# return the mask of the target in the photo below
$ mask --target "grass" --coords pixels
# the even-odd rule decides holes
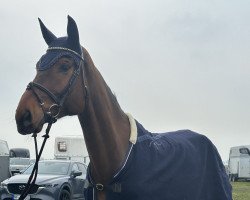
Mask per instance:
[[[233,199],[236,200],[250,200],[250,182],[231,182],[233,189]]]

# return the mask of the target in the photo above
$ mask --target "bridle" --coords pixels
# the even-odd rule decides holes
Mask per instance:
[[[27,87],[27,89],[32,91],[39,103],[42,109],[43,110],[45,123],[50,121],[52,118],[57,119],[58,116],[60,112],[60,110],[67,96],[68,96],[72,89],[75,83],[77,78],[79,75],[81,70],[81,66],[84,64],[84,60],[83,55],[81,55],[74,51],[70,49],[61,47],[51,47],[46,50],[48,51],[58,50],[67,51],[73,53],[80,59],[80,63],[79,64],[75,69],[68,83],[65,88],[61,91],[59,95],[56,95],[41,84],[34,82],[30,82]],[[54,104],[52,104],[47,112],[44,106],[44,103],[34,89],[35,88],[43,92],[53,100]],[[84,77],[84,73],[83,75],[83,82],[85,90],[85,94],[87,89]],[[82,70],[83,74],[84,72],[82,68]]]
[[[52,124],[56,122],[60,112],[61,108],[65,101],[65,100],[72,90],[81,71],[82,71],[82,77],[84,89],[85,97],[85,104],[84,108],[86,111],[86,107],[88,99],[88,91],[85,79],[84,78],[84,57],[78,53],[70,49],[62,47],[51,47],[46,50],[49,51],[57,50],[66,51],[72,53],[80,59],[78,66],[74,70],[65,88],[61,91],[59,95],[56,95],[48,89],[42,85],[38,83],[34,82],[30,82],[27,87],[27,90],[31,90],[38,102],[43,112],[44,116],[40,123],[48,123],[44,136],[43,134],[44,139],[39,152],[38,153],[37,141],[36,137],[38,137],[36,133],[33,134],[35,146],[36,160],[30,176],[27,183],[25,188],[18,200],[24,200],[28,194],[30,190],[34,185],[37,177],[38,169],[38,163],[42,154],[44,147],[46,142],[49,137],[49,134]],[[48,110],[45,108],[45,104],[38,94],[35,89],[39,90],[46,94],[53,102],[53,103]]]

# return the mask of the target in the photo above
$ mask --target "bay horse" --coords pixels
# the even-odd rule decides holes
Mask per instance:
[[[23,135],[40,133],[45,123],[51,124],[62,117],[77,115],[82,128],[90,160],[86,181],[83,190],[86,200],[232,200],[231,187],[220,157],[215,147],[209,139],[197,133],[187,130],[158,134],[149,132],[137,121],[131,115],[124,112],[112,92],[95,66],[87,50],[80,45],[78,29],[75,21],[68,15],[67,37],[57,37],[39,20],[43,37],[48,46],[47,52],[41,57],[36,66],[37,73],[34,79],[28,86],[21,98],[15,115],[18,132]]]

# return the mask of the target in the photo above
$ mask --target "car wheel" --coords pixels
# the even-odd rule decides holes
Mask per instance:
[[[71,200],[71,198],[70,193],[66,190],[62,190],[60,194],[59,200]]]

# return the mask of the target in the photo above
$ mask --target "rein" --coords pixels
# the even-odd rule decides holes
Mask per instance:
[[[56,122],[62,106],[65,101],[66,97],[69,95],[72,89],[76,82],[78,76],[79,76],[81,69],[82,71],[82,76],[84,88],[85,98],[85,109],[86,111],[86,107],[88,98],[88,92],[86,84],[84,77],[84,69],[83,71],[84,64],[84,60],[83,55],[81,55],[74,51],[73,50],[61,47],[52,47],[47,49],[47,51],[58,50],[68,51],[76,55],[80,58],[80,62],[76,69],[74,71],[67,85],[58,96],[57,96],[45,87],[38,83],[32,82],[28,83],[27,90],[31,90],[34,95],[36,98],[44,114],[44,118],[40,122],[41,124],[44,119],[44,123],[48,123],[45,133],[42,137],[44,137],[44,139],[39,152],[38,154],[37,138],[37,134],[35,133],[33,134],[35,147],[36,159],[35,163],[25,188],[19,198],[19,200],[24,200],[27,195],[28,195],[30,190],[35,184],[38,172],[38,163],[40,159],[46,142],[49,137],[49,133],[52,126],[52,124]],[[34,88],[35,88],[43,92],[51,98],[54,102],[49,108],[47,112],[45,106],[44,108],[44,103],[37,93]]]
[[[38,170],[38,163],[42,154],[44,147],[46,142],[49,137],[49,134],[52,124],[56,122],[56,120],[49,122],[46,130],[46,134],[42,136],[44,139],[41,147],[39,152],[38,154],[37,138],[36,140],[37,134],[33,134],[32,137],[34,137],[35,148],[36,156],[36,160],[34,166],[32,170],[32,172],[29,178],[25,188],[20,197],[19,196],[19,200],[24,200],[25,198],[28,194],[30,190],[35,184],[36,178],[37,178]]]

